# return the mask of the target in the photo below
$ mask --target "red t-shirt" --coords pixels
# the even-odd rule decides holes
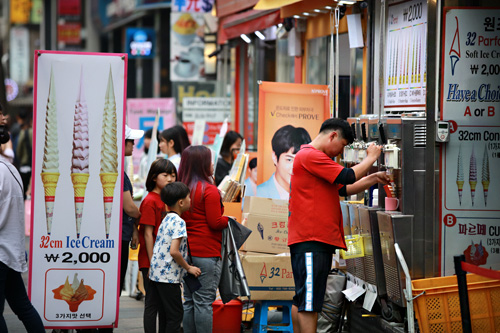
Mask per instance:
[[[150,264],[147,253],[144,235],[145,225],[149,225],[154,226],[153,235],[155,241],[158,229],[162,221],[166,214],[166,204],[161,200],[160,195],[154,192],[150,192],[141,203],[140,208],[141,216],[139,222],[140,226],[139,231],[139,235],[140,247],[138,256],[139,268],[149,268]]]
[[[311,145],[303,145],[295,157],[291,179],[291,189],[289,202],[288,239],[288,245],[309,241],[316,241],[332,245],[346,250],[342,220],[342,216],[338,191],[343,185],[333,183],[343,168],[324,153],[316,149]]]
[[[189,245],[192,257],[221,257],[222,229],[226,228],[228,224],[228,217],[223,216],[224,208],[221,202],[221,197],[219,191],[215,185],[205,183],[205,188],[202,196],[202,183],[199,182],[191,202],[191,209],[183,214],[182,217],[186,223]]]

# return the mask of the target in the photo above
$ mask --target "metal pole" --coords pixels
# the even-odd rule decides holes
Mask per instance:
[[[462,328],[464,333],[472,333],[470,313],[468,296],[467,285],[466,271],[462,270],[461,263],[466,260],[464,255],[454,256],[455,271],[457,276],[458,288],[460,302],[460,306],[462,321]]]

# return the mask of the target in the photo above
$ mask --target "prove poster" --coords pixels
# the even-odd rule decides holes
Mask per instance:
[[[467,262],[486,268],[500,270],[500,178],[500,24],[500,8],[444,8],[441,68],[441,119],[450,122],[450,141],[442,145],[441,156],[441,219],[442,223],[441,252],[442,275],[450,275],[454,273],[453,256],[464,254]]]
[[[387,40],[386,45],[385,71],[384,75],[385,85],[385,110],[389,111],[395,108],[399,110],[425,110],[427,72],[426,74],[427,34],[427,1],[419,0],[411,0],[389,5],[386,35]]]
[[[290,180],[294,158],[301,145],[310,143],[319,132],[321,125],[329,116],[329,102],[328,85],[316,85],[269,82],[262,82],[259,87],[258,141],[257,176],[257,197],[289,200]]]
[[[118,327],[118,312],[122,203],[124,126],[127,56],[123,54],[78,53],[47,51],[35,51],[34,70],[34,113],[32,203],[29,294],[32,302],[39,313],[46,328]]]
[[[146,131],[153,128],[158,108],[160,111],[160,115],[158,129],[160,133],[165,129],[169,128],[176,125],[176,117],[175,98],[129,98],[127,101],[127,123],[129,127]],[[144,138],[140,138],[142,139],[136,140],[132,156],[134,168],[134,174],[138,174],[141,160],[145,153],[144,148]]]

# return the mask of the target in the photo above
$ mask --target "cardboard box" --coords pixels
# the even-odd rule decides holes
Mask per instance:
[[[245,200],[243,214],[243,224],[253,231],[241,249],[247,251],[252,251],[264,253],[276,254],[290,251],[287,245],[288,239],[288,201],[267,198],[253,197],[246,197]]]
[[[285,252],[289,252],[289,247],[287,246],[288,238],[288,218],[286,217],[267,216],[263,215],[257,215],[250,213],[246,220],[246,227],[253,231],[241,248],[244,251],[251,251],[272,254],[277,254]]]
[[[261,254],[248,252],[240,255],[242,263],[246,276],[251,294],[251,300],[291,300],[295,294],[295,288],[291,264],[290,256],[279,256],[268,254]]]
[[[244,213],[259,215],[273,216],[282,217],[288,218],[288,201],[286,200],[271,199],[269,198],[254,197],[245,197],[243,212]]]

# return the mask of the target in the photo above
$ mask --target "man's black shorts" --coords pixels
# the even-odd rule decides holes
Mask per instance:
[[[325,293],[328,275],[332,265],[332,253],[324,252],[315,252],[295,253],[291,252],[291,259],[292,267],[295,283],[296,293],[293,299],[293,304],[298,307],[298,311],[321,312]]]

